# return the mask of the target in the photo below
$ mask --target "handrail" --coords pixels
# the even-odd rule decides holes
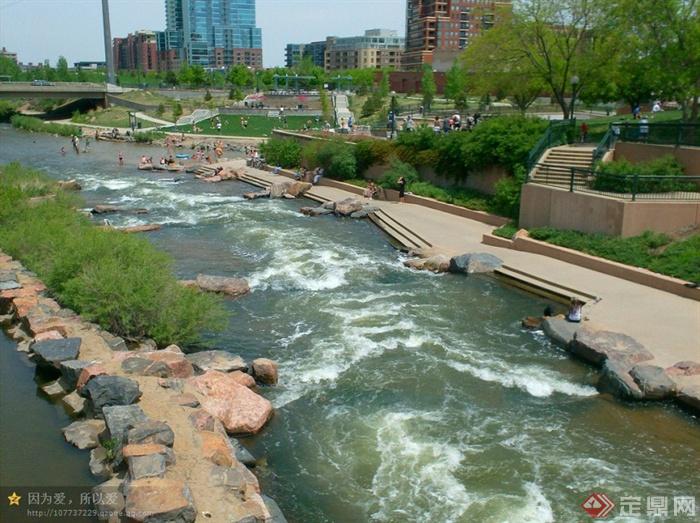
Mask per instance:
[[[610,124],[610,128],[615,136],[615,140],[634,142],[640,142],[659,145],[690,146],[700,146],[700,124],[696,123],[676,122],[661,122],[637,121],[631,122],[625,121],[623,122],[614,122]]]
[[[568,128],[575,128],[575,124],[576,120],[565,120],[563,121],[552,121],[541,138],[530,151],[527,160],[527,172],[530,173],[532,169],[539,161],[546,150],[554,146],[563,144],[566,141]]]
[[[606,152],[610,150],[611,147],[614,142],[615,135],[612,128],[611,124],[603,137],[594,150],[592,157],[593,165],[597,164],[598,162],[602,160]]]

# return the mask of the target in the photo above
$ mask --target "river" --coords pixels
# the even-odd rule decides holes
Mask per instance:
[[[297,212],[303,202],[282,200],[245,201],[241,195],[251,187],[235,182],[207,185],[186,174],[154,174],[135,170],[141,153],[159,157],[161,150],[94,142],[88,154],[60,156],[61,145],[70,151],[68,139],[20,133],[5,126],[0,127],[0,163],[17,160],[60,178],[77,178],[82,184],[87,207],[101,202],[149,209],[149,215],[109,216],[114,225],[161,223],[166,227],[147,238],[174,257],[177,276],[188,279],[200,272],[248,278],[252,294],[226,305],[231,315],[225,332],[206,336],[206,344],[248,357],[271,357],[280,363],[280,385],[262,390],[276,407],[275,416],[261,434],[243,441],[254,454],[267,460],[257,471],[264,491],[276,499],[291,522],[538,522],[586,520],[580,505],[591,492],[604,492],[615,501],[624,496],[641,497],[641,514],[645,514],[648,496],[667,496],[673,515],[673,496],[700,496],[700,427],[697,419],[669,404],[625,404],[596,392],[597,371],[570,358],[539,333],[522,330],[520,318],[540,313],[547,303],[488,278],[420,273],[402,267],[402,257],[370,223],[325,217],[307,218]],[[29,404],[43,400],[29,394],[17,401]],[[125,153],[127,166],[117,166],[118,151]]]

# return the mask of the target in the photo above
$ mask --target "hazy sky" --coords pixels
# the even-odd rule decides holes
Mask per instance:
[[[65,55],[69,63],[85,60],[104,60],[102,37],[101,0],[0,0],[0,45],[18,54],[18,59],[23,62],[40,62],[47,58],[54,64],[59,55]],[[257,25],[263,29],[264,66],[283,65],[285,44],[320,40],[328,35],[351,36],[372,28],[391,28],[404,33],[405,0],[257,0]],[[139,29],[159,30],[164,28],[164,0],[110,0],[111,31],[113,37],[122,36]]]

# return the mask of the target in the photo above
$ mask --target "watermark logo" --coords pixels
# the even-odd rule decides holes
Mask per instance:
[[[602,519],[607,517],[616,505],[609,499],[607,495],[600,493],[592,493],[582,504],[581,506],[586,513],[591,517],[595,519]]]

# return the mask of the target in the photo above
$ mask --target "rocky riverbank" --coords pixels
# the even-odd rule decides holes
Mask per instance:
[[[245,436],[260,431],[273,414],[272,404],[259,393],[262,387],[277,383],[277,364],[267,359],[256,359],[250,364],[226,351],[206,351],[186,355],[174,344],[159,351],[153,342],[145,341],[130,350],[125,341],[84,320],[49,297],[42,282],[11,258],[0,252],[0,323],[19,344],[18,350],[26,351],[42,373],[55,378],[41,388],[44,393],[62,404],[75,421],[62,431],[68,443],[90,452],[86,459],[93,474],[103,481],[95,491],[109,493],[110,504],[97,506],[107,521],[167,521],[270,522],[285,521],[275,502],[261,493],[257,477],[248,469],[257,462],[233,436]]]

